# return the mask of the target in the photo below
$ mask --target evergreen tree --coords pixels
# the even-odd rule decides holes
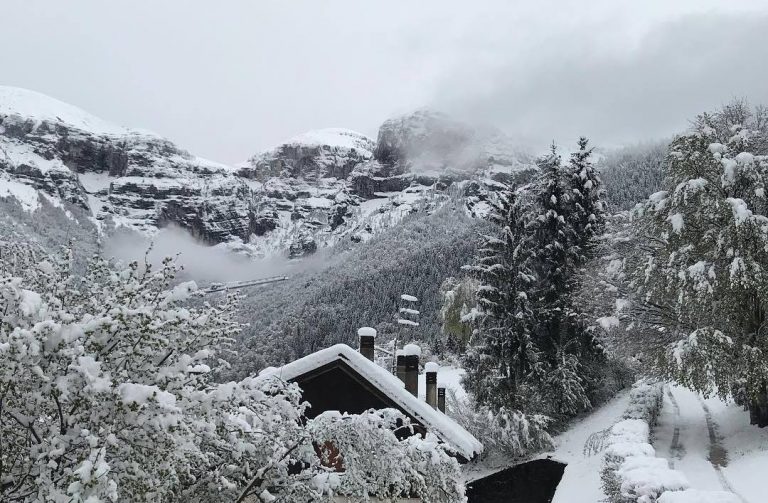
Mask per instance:
[[[574,230],[575,244],[580,254],[578,261],[579,266],[583,265],[592,253],[592,249],[595,243],[595,238],[603,232],[605,220],[602,183],[597,171],[591,161],[593,148],[587,148],[588,141],[585,137],[581,137],[578,142],[579,150],[571,154],[570,162],[566,169],[570,191],[568,199],[569,207],[565,217],[571,224]]]
[[[568,165],[563,166],[554,144],[550,154],[539,161],[540,175],[536,182],[518,195],[510,191],[502,193],[496,205],[493,219],[500,229],[500,237],[485,237],[477,263],[469,269],[475,272],[482,284],[478,290],[478,307],[485,315],[473,339],[467,360],[468,386],[480,402],[512,407],[526,406],[528,411],[545,412],[561,419],[589,407],[588,390],[593,379],[589,374],[597,368],[592,364],[602,358],[602,352],[595,342],[581,314],[574,308],[573,293],[579,280],[579,273],[593,252],[593,241],[602,230],[604,220],[600,181],[590,161],[591,151],[583,137]]]
[[[501,406],[519,407],[523,398],[528,394],[523,391],[538,373],[539,361],[538,350],[531,338],[535,318],[528,297],[536,279],[530,267],[530,249],[520,205],[516,195],[511,189],[499,194],[498,199],[493,203],[494,211],[491,218],[499,227],[498,235],[485,235],[475,264],[466,268],[474,273],[481,283],[477,291],[478,305],[483,314],[478,327],[473,335],[466,359],[467,376],[465,384],[480,403]]]
[[[540,176],[533,188],[535,201],[530,210],[528,227],[531,232],[534,246],[535,266],[538,278],[537,316],[539,320],[536,341],[545,353],[553,360],[559,346],[564,345],[563,332],[563,320],[567,305],[567,297],[570,285],[569,279],[575,267],[575,263],[579,255],[574,246],[577,241],[575,230],[566,218],[571,210],[573,196],[569,191],[568,174],[562,165],[562,161],[553,143],[550,155],[539,160]]]
[[[530,220],[536,246],[537,268],[541,288],[538,315],[543,322],[539,324],[540,330],[536,340],[555,367],[563,361],[556,356],[568,346],[578,353],[584,344],[590,345],[588,336],[582,345],[571,342],[583,335],[581,315],[573,308],[573,297],[579,277],[579,272],[593,254],[594,245],[604,226],[604,214],[601,183],[598,175],[591,162],[592,148],[587,148],[588,140],[582,136],[579,141],[579,150],[573,153],[568,164],[563,166],[554,146],[550,155],[540,161],[541,176],[535,188],[535,196],[538,203],[532,211],[537,212]]]

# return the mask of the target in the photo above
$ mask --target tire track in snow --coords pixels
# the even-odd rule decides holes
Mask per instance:
[[[724,490],[732,493],[738,497],[743,503],[749,503],[744,497],[735,490],[726,477],[722,468],[728,465],[728,455],[727,451],[722,445],[720,436],[718,434],[718,427],[713,418],[709,408],[700,396],[696,395],[704,412],[707,427],[709,435],[710,444],[708,460],[712,465]]]
[[[667,395],[673,407],[674,413],[674,422],[673,435],[670,447],[670,461],[671,468],[675,469],[675,460],[681,459],[683,454],[683,446],[679,443],[680,431],[679,421],[680,419],[680,408],[670,388],[667,385],[666,389]]]

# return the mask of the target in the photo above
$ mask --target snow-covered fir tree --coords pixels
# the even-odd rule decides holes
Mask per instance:
[[[532,215],[529,219],[535,245],[536,269],[540,287],[536,310],[539,321],[535,339],[548,363],[547,392],[554,415],[567,416],[589,407],[588,390],[596,376],[587,375],[596,370],[593,366],[604,358],[574,300],[574,296],[581,278],[582,269],[592,255],[597,236],[601,233],[604,225],[603,193],[599,177],[591,162],[592,150],[583,136],[568,163],[563,165],[553,145],[551,154],[540,162],[541,176],[534,188],[537,204],[531,207]]]
[[[493,222],[498,225],[499,235],[484,237],[476,263],[468,267],[482,284],[477,291],[479,309],[483,314],[467,355],[468,385],[480,402],[499,406],[524,407],[529,411],[545,412],[561,419],[590,406],[589,394],[596,362],[602,360],[602,354],[581,314],[574,306],[573,297],[581,270],[593,252],[593,244],[603,227],[604,217],[600,180],[590,161],[591,152],[584,138],[566,166],[553,146],[551,153],[539,161],[540,175],[536,182],[518,193],[508,190],[501,193],[494,205]]]
[[[476,295],[479,309],[482,314],[478,321],[478,327],[471,339],[465,364],[468,371],[465,384],[479,402],[499,406],[521,407],[529,394],[528,390],[535,384],[532,379],[540,375],[538,371],[539,352],[532,340],[535,318],[528,296],[535,284],[536,279],[530,267],[530,252],[520,200],[513,190],[509,190],[499,194],[493,204],[492,220],[499,228],[497,235],[483,236],[476,263],[465,268],[474,274],[480,282]]]
[[[567,201],[570,210],[565,215],[566,220],[571,223],[576,239],[575,243],[581,256],[578,261],[577,265],[582,265],[592,253],[591,249],[596,243],[595,238],[602,234],[605,222],[604,193],[599,175],[591,160],[593,149],[588,147],[588,139],[582,136],[578,142],[579,149],[571,155],[570,161],[564,168],[567,174],[566,187],[571,190]]]
[[[550,357],[554,357],[559,347],[563,345],[566,328],[564,324],[569,292],[572,285],[571,279],[576,268],[581,255],[578,245],[579,237],[573,224],[567,217],[575,210],[574,197],[570,187],[572,180],[571,173],[563,167],[561,158],[553,143],[551,153],[539,161],[540,176],[532,188],[534,201],[529,207],[528,225],[535,256],[535,269],[538,279],[536,315],[538,319],[536,341],[541,349]]]

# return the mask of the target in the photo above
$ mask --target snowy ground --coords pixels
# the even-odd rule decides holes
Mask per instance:
[[[592,412],[580,421],[576,422],[566,431],[555,437],[555,449],[539,457],[551,456],[555,460],[567,463],[563,476],[552,501],[554,503],[596,503],[606,498],[601,488],[600,473],[603,458],[600,442],[601,437],[600,432],[605,431],[620,419],[629,402],[629,392],[622,392],[607,403]]]
[[[724,490],[735,494],[745,503],[756,503],[768,500],[765,492],[763,480],[768,469],[768,431],[749,424],[749,416],[741,407],[726,403],[716,398],[704,399],[688,389],[670,385],[667,390],[663,408],[657,425],[654,429],[654,445],[658,456],[667,458],[675,469],[683,472],[690,482],[692,488],[704,490]]]
[[[749,424],[749,415],[740,407],[715,398],[703,399],[697,394],[683,387],[668,385],[665,390],[664,404],[653,432],[653,444],[658,458],[667,458],[671,467],[683,473],[690,483],[692,489],[702,491],[725,491],[735,494],[742,503],[761,503],[768,500],[763,482],[768,471],[768,428],[761,429]],[[602,433],[620,420],[629,402],[629,392],[623,392],[570,427],[567,431],[555,437],[555,449],[537,456],[567,463],[562,479],[551,503],[593,503],[604,501],[606,497],[601,488],[600,474],[603,458]],[[473,480],[487,476],[503,468],[498,467],[472,472],[466,479]],[[700,494],[711,496],[712,492]]]

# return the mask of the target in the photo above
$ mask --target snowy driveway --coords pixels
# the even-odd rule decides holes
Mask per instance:
[[[702,490],[725,491],[735,493],[744,503],[756,503],[767,500],[762,482],[768,469],[768,431],[749,424],[749,416],[741,407],[726,403],[716,398],[704,399],[694,392],[682,387],[669,385],[666,390],[663,409],[654,430],[654,446],[659,457],[666,457],[674,468],[684,473],[693,488]]]
[[[563,476],[552,501],[554,503],[594,503],[602,500],[606,497],[601,488],[600,471],[603,459],[600,442],[603,437],[599,433],[606,430],[620,419],[629,402],[629,393],[624,391],[574,424],[566,431],[555,437],[555,451],[543,454],[555,460],[567,463]]]

